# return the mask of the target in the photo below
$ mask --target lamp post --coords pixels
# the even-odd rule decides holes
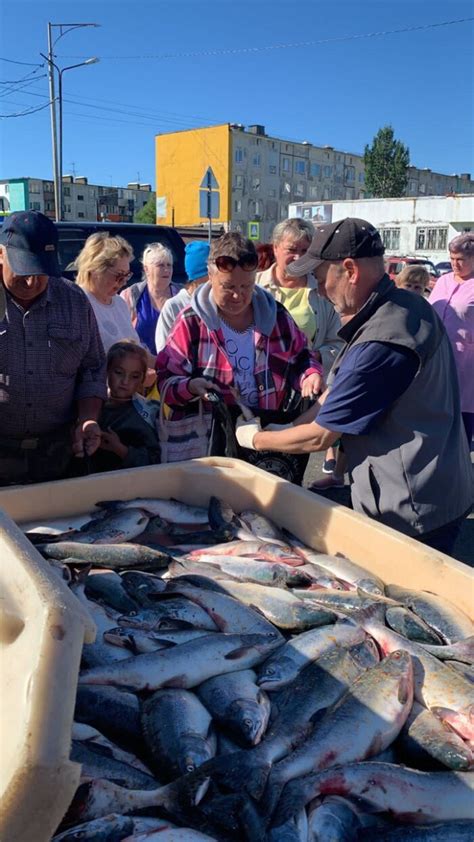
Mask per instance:
[[[62,217],[62,165],[60,170],[58,155],[55,86],[54,73],[55,68],[60,75],[60,69],[55,64],[53,60],[54,55],[53,48],[59,39],[74,29],[88,27],[97,27],[101,25],[94,23],[59,23],[57,24],[48,22],[48,55],[41,54],[46,60],[48,64],[49,90],[52,144],[53,170],[55,205],[55,216],[57,221]],[[59,35],[53,43],[53,29],[57,28],[61,31]],[[89,60],[83,64],[93,62]],[[62,83],[59,75],[60,86]],[[99,60],[94,58],[94,62]]]

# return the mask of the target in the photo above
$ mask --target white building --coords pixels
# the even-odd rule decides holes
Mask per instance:
[[[474,231],[474,195],[459,195],[457,196],[437,196],[409,198],[345,200],[341,201],[314,203],[294,203],[289,205],[289,216],[311,219],[316,225],[349,217],[366,219],[379,229],[388,255],[427,257],[435,263],[447,260],[448,244],[456,235],[465,231]]]

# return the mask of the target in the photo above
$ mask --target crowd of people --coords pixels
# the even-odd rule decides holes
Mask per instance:
[[[307,459],[311,452],[324,451],[329,485],[343,482],[344,469],[349,472],[354,509],[448,553],[473,501],[470,451],[474,422],[474,233],[463,233],[448,244],[453,272],[440,277],[427,300],[428,276],[422,267],[408,266],[393,283],[385,272],[381,235],[368,221],[350,218],[317,227],[303,219],[284,220],[275,227],[271,243],[259,245],[232,231],[211,242],[191,241],[185,248],[186,286],[173,283],[173,254],[160,243],[149,243],[142,256],[143,280],[128,287],[133,250],[124,238],[98,232],[88,238],[76,261],[76,283],[63,279],[58,266],[56,226],[38,211],[11,213],[0,230],[0,485],[20,484],[159,463],[165,451],[160,445],[162,420],[179,435],[191,418],[203,430],[203,452],[224,453],[230,429],[240,456],[254,462],[263,452]],[[225,414],[230,424],[216,437],[217,418]]]

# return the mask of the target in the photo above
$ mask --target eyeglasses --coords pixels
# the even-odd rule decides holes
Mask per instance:
[[[252,253],[248,253],[243,255],[238,259],[228,256],[219,256],[214,259],[214,262],[219,271],[226,273],[230,273],[238,266],[247,272],[252,272],[258,267],[258,255]]]
[[[116,282],[121,282],[125,283],[130,279],[133,277],[133,272],[130,272],[126,273],[120,272],[114,273],[111,269],[107,269],[108,273],[114,278]]]

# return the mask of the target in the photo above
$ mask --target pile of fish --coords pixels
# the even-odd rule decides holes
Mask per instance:
[[[347,842],[351,840],[470,840],[474,837],[474,625],[470,618],[440,596],[385,583],[350,559],[316,552],[254,510],[237,513],[223,501],[212,497],[207,508],[193,507],[172,500],[144,499],[99,503],[93,513],[48,523],[20,524],[27,535],[89,611],[97,627],[96,642],[84,645],[72,736],[71,758],[82,765],[82,781],[53,841],[91,840],[95,842],[196,840],[294,842]]]

